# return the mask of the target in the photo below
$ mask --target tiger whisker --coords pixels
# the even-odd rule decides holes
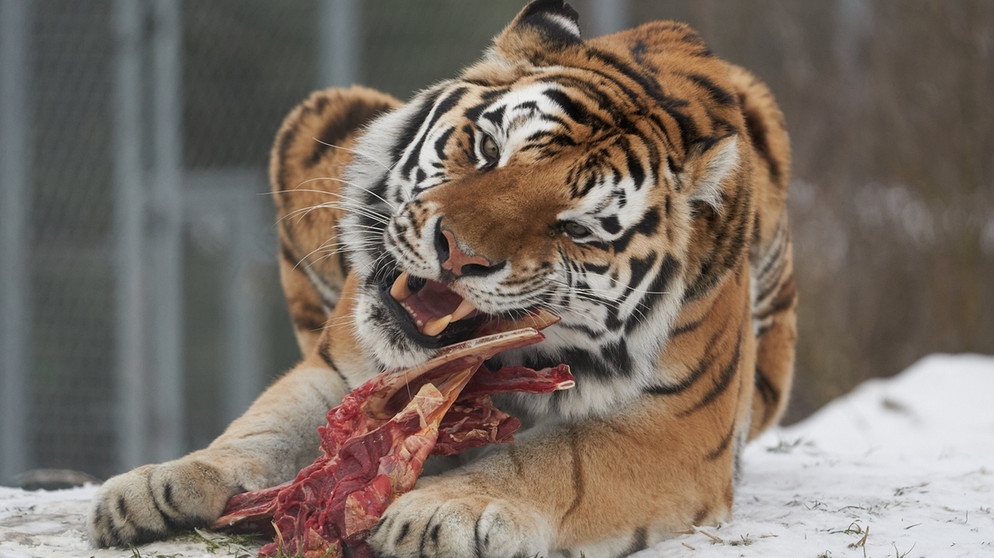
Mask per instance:
[[[579,300],[610,308],[621,313],[626,310],[625,306],[623,302],[606,298],[600,295],[591,288],[578,287],[561,280],[553,278],[549,278],[550,283],[558,285],[564,289],[569,295]],[[629,313],[642,323],[648,319],[641,310],[638,304],[633,304]]]
[[[294,269],[318,254],[322,254],[320,258],[315,259],[309,263],[307,267],[309,268],[319,262],[338,254],[345,253],[351,250],[366,248],[374,248],[377,246],[375,237],[368,240],[357,243],[346,243],[342,241],[337,241],[333,242],[329,239],[304,256],[295,264]]]
[[[352,204],[353,202],[348,203],[338,202],[325,202],[311,206],[310,210],[321,209],[340,209],[363,215],[379,223],[386,224],[389,222],[389,218],[366,207]]]
[[[386,224],[387,220],[381,215],[371,212],[365,207],[354,206],[338,202],[325,202],[320,204],[299,208],[289,212],[276,222],[280,222],[294,218],[301,219],[311,212],[320,209],[335,209],[350,210],[359,212],[363,212],[375,221]]]
[[[311,138],[318,143],[327,147],[344,151],[358,155],[381,166],[381,167],[389,172],[393,168],[389,166],[371,155],[368,154],[355,149],[329,143],[315,137]]]
[[[367,193],[377,198],[389,207],[393,211],[397,210],[395,204],[384,198],[374,191],[368,188],[364,187],[347,180],[335,177],[315,177],[301,182],[300,185],[315,181],[328,180],[334,181]],[[315,190],[318,192],[325,193],[331,195],[337,196],[342,198],[349,199],[348,196],[341,193],[322,190]]]

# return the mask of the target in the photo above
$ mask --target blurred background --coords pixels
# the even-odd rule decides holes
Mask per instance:
[[[314,88],[363,83],[403,97],[473,62],[524,1],[401,0],[272,1],[0,0],[0,406],[0,484],[31,468],[70,468],[103,478],[142,463],[169,459],[210,442],[270,381],[299,358],[278,282],[274,225],[266,173],[269,146],[282,117]],[[994,3],[987,0],[845,0],[805,2],[786,0],[572,0],[590,37],[654,19],[679,19],[696,26],[718,55],[749,68],[769,84],[783,107],[793,139],[794,165],[791,204],[801,305],[797,378],[788,422],[799,420],[868,377],[892,375],[929,352],[994,352]]]

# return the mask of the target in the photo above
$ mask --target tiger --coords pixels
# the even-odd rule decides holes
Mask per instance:
[[[269,163],[278,221],[280,276],[303,360],[271,386],[209,446],[173,461],[138,468],[107,480],[94,499],[88,530],[97,546],[131,545],[213,522],[233,494],[284,483],[318,455],[317,429],[342,396],[375,374],[417,365],[447,345],[466,340],[495,319],[518,321],[541,309],[558,316],[541,343],[498,355],[486,366],[519,365],[541,368],[567,362],[576,378],[575,388],[546,395],[506,394],[497,404],[522,419],[524,427],[513,443],[495,445],[458,463],[442,463],[389,506],[368,539],[381,556],[622,556],[694,528],[729,520],[744,445],[780,419],[788,399],[794,368],[797,299],[787,210],[790,152],[784,118],[769,89],[749,72],[714,55],[696,32],[684,23],[659,21],[593,39],[582,38],[577,11],[561,0],[536,0],[524,6],[480,58],[455,76],[420,91],[407,102],[362,86],[317,91],[290,112],[276,135]]]

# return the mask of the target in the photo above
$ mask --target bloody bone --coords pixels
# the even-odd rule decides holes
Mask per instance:
[[[490,393],[513,391],[546,393],[571,387],[575,384],[566,364],[538,371],[522,367],[506,367],[494,372],[485,369],[477,374],[485,361],[502,351],[537,343],[545,337],[533,327],[490,334],[441,349],[436,357],[419,366],[400,372],[379,374],[344,397],[342,404],[328,412],[328,424],[319,429],[323,454],[313,464],[299,472],[295,480],[281,486],[235,495],[212,528],[248,532],[275,532],[276,540],[260,549],[261,557],[278,554],[336,557],[342,555],[344,545],[348,545],[354,556],[372,556],[365,539],[389,504],[400,495],[412,489],[429,454],[449,455],[490,443],[509,441],[521,423],[492,405]],[[530,324],[541,328],[553,322],[539,318]]]

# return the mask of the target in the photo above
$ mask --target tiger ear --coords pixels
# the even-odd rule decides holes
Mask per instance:
[[[723,138],[703,140],[696,143],[691,149],[684,170],[684,177],[687,183],[691,185],[690,201],[695,202],[702,202],[717,210],[721,210],[722,192],[722,182],[739,165],[738,139],[735,134],[729,134]]]
[[[500,56],[509,61],[522,59],[534,62],[544,53],[560,50],[571,45],[579,44],[583,41],[580,31],[578,13],[567,3],[562,0],[533,0],[521,10],[512,22],[495,39],[492,53]]]

